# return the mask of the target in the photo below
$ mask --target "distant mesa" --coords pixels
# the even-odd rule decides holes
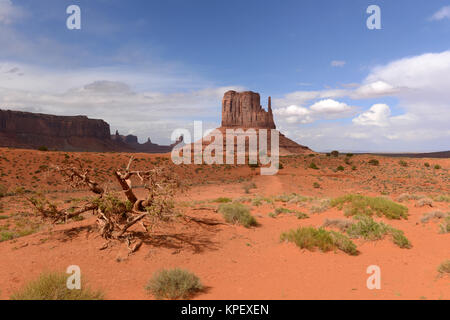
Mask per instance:
[[[85,116],[59,116],[44,114],[25,112],[6,110],[0,110],[0,147],[29,148],[35,149],[44,146],[51,150],[70,151],[107,152],[131,152],[154,153],[166,153],[171,151],[175,145],[182,141],[182,138],[174,144],[169,146],[163,146],[154,144],[149,140],[143,144],[138,143],[137,137],[132,135],[123,136],[118,133],[111,135],[109,124],[102,120],[94,119],[90,119]]]

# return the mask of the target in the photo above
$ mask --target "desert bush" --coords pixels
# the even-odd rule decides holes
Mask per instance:
[[[330,208],[330,199],[323,199],[319,201],[318,204],[313,205],[310,209],[310,211],[311,213],[316,214],[324,212]]]
[[[371,161],[370,159],[368,163],[371,165],[376,166],[380,165],[379,164],[379,160],[375,159],[371,159]]]
[[[442,168],[441,167],[440,165],[436,165],[435,164],[434,169],[438,170]]]
[[[317,189],[320,188],[320,184],[318,182],[314,182],[313,185],[313,187]]]
[[[227,222],[235,224],[237,223],[242,225],[247,228],[258,225],[256,219],[250,214],[250,210],[244,205],[240,203],[230,203],[228,204],[221,204],[219,207],[219,211]]]
[[[448,214],[441,212],[443,211],[436,210],[425,214],[424,214],[420,220],[422,223],[426,223],[430,220],[435,219],[442,219],[446,217],[447,217]]]
[[[427,162],[426,163],[425,161],[424,166],[428,168],[430,167],[430,164]]]
[[[251,189],[253,189],[257,188],[256,184],[254,183],[247,183],[243,185],[243,188],[246,194],[249,194]]]
[[[330,204],[332,207],[336,207],[341,211],[344,207],[344,213],[346,216],[365,215],[372,216],[374,213],[378,216],[384,216],[389,219],[407,219],[408,215],[408,208],[383,197],[372,197],[354,194],[350,194],[336,198],[331,200]]]
[[[301,212],[296,212],[296,217],[299,219],[308,219],[309,217],[309,215],[305,213]]]
[[[442,195],[436,196],[432,199],[434,199],[434,201],[439,202],[450,202],[450,195],[446,194],[448,195]]]
[[[212,201],[212,202],[217,203],[228,203],[232,202],[232,199],[225,197],[221,197],[217,198],[213,200]]]
[[[7,193],[8,190],[6,186],[0,184],[0,198],[4,197],[8,194]]]
[[[69,275],[64,273],[55,272],[51,273],[43,273],[35,280],[29,283],[11,296],[11,300],[103,300],[103,293],[100,291],[94,291],[83,285],[80,290],[74,289],[72,290],[68,289],[66,283]]]
[[[347,157],[349,158],[354,156],[355,155],[351,153],[347,153],[346,156]]]
[[[350,255],[357,255],[358,253],[356,246],[349,238],[342,234],[332,231],[328,231],[322,228],[317,229],[312,227],[299,227],[301,228],[284,233],[280,237],[281,241],[286,241],[295,243],[298,247],[312,251],[313,251],[317,248],[324,252],[339,249]]]
[[[450,272],[450,260],[447,260],[445,261],[439,265],[438,270],[439,273],[444,274],[449,274]]]
[[[440,233],[444,234],[449,233],[450,233],[450,215],[447,215],[447,216],[442,224],[440,224]]]
[[[402,160],[400,160],[399,163],[399,165],[403,167],[407,167],[408,165],[408,163],[406,161]]]
[[[402,202],[412,200],[418,200],[424,198],[424,196],[420,195],[406,193],[402,193],[397,199],[397,201]]]
[[[336,170],[339,171],[344,171],[344,167],[342,166],[338,166]]]
[[[333,151],[329,154],[334,157],[338,157],[339,155],[339,151],[333,150],[335,151]]]
[[[411,243],[410,242],[406,237],[403,232],[403,231],[396,229],[392,228],[391,227],[389,231],[392,237],[392,239],[394,243],[395,244],[401,248],[406,248],[408,249],[412,247]]]
[[[39,148],[38,146],[38,151],[43,151],[44,152],[48,151],[48,148],[45,146],[40,146]]]
[[[319,169],[315,163],[313,162],[311,162],[309,166],[309,168],[317,170]]]
[[[428,206],[432,207],[433,205],[433,201],[431,199],[427,198],[423,198],[421,199],[420,199],[416,202],[415,207],[421,207]]]
[[[322,226],[323,228],[330,227],[335,227],[339,229],[340,231],[345,232],[349,227],[353,225],[353,223],[351,220],[345,219],[326,219],[323,224]]]
[[[154,295],[156,299],[186,299],[201,291],[203,287],[198,277],[194,274],[186,270],[175,268],[176,269],[162,270],[155,273],[146,286],[146,290],[150,293]]]
[[[391,235],[393,243],[402,248],[411,248],[411,245],[409,241],[404,235],[403,231],[394,228],[381,222],[377,223],[371,217],[365,216],[356,216],[355,219],[357,222],[353,224],[347,229],[347,233],[350,238],[361,238],[372,241],[377,240],[383,239],[387,235]]]

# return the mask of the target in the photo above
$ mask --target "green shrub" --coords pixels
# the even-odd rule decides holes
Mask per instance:
[[[186,270],[175,268],[176,269],[162,270],[155,273],[146,286],[146,290],[150,293],[154,295],[156,299],[187,299],[189,298],[203,289],[203,287],[198,277],[194,274]]]
[[[228,203],[232,202],[232,199],[225,197],[220,197],[215,199],[211,202],[218,203]]]
[[[7,187],[6,187],[2,185],[0,185],[0,198],[5,197],[7,194]]]
[[[443,274],[448,273],[446,274],[450,273],[450,260],[447,260],[445,261],[439,265],[438,270],[439,273]]]
[[[309,166],[309,168],[317,170],[319,169],[315,163],[313,162],[311,162]]]
[[[48,148],[45,146],[40,146],[38,149],[38,151],[43,151],[44,152],[48,151]]]
[[[441,167],[440,165],[436,165],[435,164],[434,169],[438,170],[442,168]]]
[[[281,241],[287,241],[295,243],[298,247],[312,251],[313,251],[317,248],[324,252],[339,249],[350,255],[357,255],[358,253],[356,246],[349,238],[342,234],[332,231],[328,231],[322,228],[317,229],[312,227],[299,227],[301,228],[284,233],[280,237]]]
[[[344,167],[342,166],[338,166],[336,170],[339,171],[344,171]]]
[[[355,155],[351,153],[347,153],[346,156],[346,157],[350,157],[349,158],[354,156]]]
[[[380,165],[379,164],[379,160],[375,159],[371,159],[371,161],[370,159],[368,163],[371,165],[376,166]]]
[[[449,233],[450,233],[450,215],[448,215],[445,219],[443,223],[441,224],[440,225],[440,233],[444,234]]]
[[[407,219],[408,215],[408,208],[383,197],[373,197],[351,194],[332,199],[330,204],[332,207],[336,207],[340,210],[344,209],[345,216],[366,215],[371,216],[374,214],[380,216],[384,215],[387,219]]]
[[[66,284],[69,274],[55,272],[51,273],[44,273],[40,275],[38,279],[31,282],[11,296],[11,300],[103,300],[103,293],[100,291],[94,291],[84,286],[79,290],[75,289],[72,290],[68,289]]]
[[[317,189],[320,188],[320,184],[318,182],[314,182],[313,185],[313,187]]]
[[[427,161],[425,164],[424,162],[424,166],[428,168],[430,167],[430,165]]]
[[[339,151],[333,150],[335,151],[333,151],[329,154],[334,157],[338,157],[339,155]]]
[[[256,226],[257,224],[256,220],[250,213],[249,209],[241,203],[231,203],[227,204],[221,204],[219,207],[219,214],[220,212],[228,223],[237,223],[242,225],[248,228],[252,226]]]
[[[390,233],[393,239],[394,244],[395,244],[401,248],[408,248],[408,249],[412,247],[410,242],[405,236],[403,232],[403,231],[397,229],[391,228],[390,229]]]
[[[406,161],[402,160],[400,160],[399,163],[399,165],[403,167],[407,167],[408,165],[408,163]]]
[[[389,227],[382,222],[378,223],[371,218],[367,216],[358,216],[354,218],[358,221],[351,225],[347,230],[348,235],[352,238],[362,238],[366,240],[372,240],[370,241],[378,240],[382,239],[389,231]]]

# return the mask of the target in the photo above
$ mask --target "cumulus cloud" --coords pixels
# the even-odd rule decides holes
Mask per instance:
[[[17,20],[19,18],[23,16],[23,11],[18,7],[13,5],[12,1],[10,0],[0,0],[0,25],[2,24],[7,25],[5,24],[10,24]]]
[[[355,108],[347,105],[346,103],[341,102],[331,99],[323,99],[313,104],[308,108],[301,106],[295,105],[291,105],[287,107],[282,108],[278,108],[274,110],[274,114],[279,116],[285,119],[289,123],[302,123],[300,124],[312,123],[319,119],[333,119],[342,118],[348,116]]]
[[[345,61],[339,60],[332,60],[334,61],[330,61],[332,62],[330,63],[332,67],[343,67],[346,63]]]
[[[391,116],[391,111],[388,105],[384,104],[375,104],[367,111],[361,114],[357,117],[352,120],[352,122],[358,125],[369,126],[379,126],[383,127],[388,125],[390,114]]]
[[[342,89],[330,89],[314,91],[297,91],[274,100],[280,125],[283,130],[288,130],[298,137],[299,142],[309,145],[317,150],[325,150],[326,146],[336,144],[334,148],[340,147],[348,150],[367,151],[367,146],[372,146],[380,151],[419,151],[446,150],[450,149],[450,130],[448,124],[450,120],[449,104],[450,98],[450,50],[438,53],[430,53],[399,59],[372,69],[359,85],[353,84]],[[329,124],[325,127],[318,123],[314,128],[298,126],[298,124],[310,123],[320,119],[327,119],[327,112],[317,113],[317,107],[325,109],[319,99],[334,100],[337,107],[339,98],[351,98],[357,106],[360,100],[375,99],[380,101],[354,117],[350,123],[340,124]],[[290,114],[284,105],[294,106],[290,110],[296,110],[296,115]],[[394,116],[392,101],[393,97],[396,101]],[[336,118],[343,116],[338,107]],[[385,100],[389,96],[389,107]],[[308,108],[303,106],[312,105]]]
[[[172,130],[179,128],[189,128],[194,120],[205,120],[205,126],[216,127],[220,118],[220,102],[224,92],[231,90],[245,90],[238,86],[223,87],[207,86],[208,81],[200,81],[198,88],[191,88],[190,80],[185,79],[184,75],[167,74],[139,73],[130,70],[108,69],[84,69],[69,73],[63,70],[39,68],[26,65],[10,63],[0,64],[0,108],[63,115],[74,115],[79,114],[86,115],[92,118],[100,118],[110,123],[112,131],[118,129],[121,133],[138,135],[142,142],[150,136],[153,141],[160,143],[169,143]],[[186,89],[167,92],[162,90],[162,85],[171,88],[183,87]],[[20,77],[15,73],[6,72],[15,68],[23,71],[24,75]],[[145,88],[139,89],[143,83],[147,84]]]
[[[450,19],[450,6],[445,6],[443,7],[432,15],[431,20],[435,20],[437,21],[445,19]]]

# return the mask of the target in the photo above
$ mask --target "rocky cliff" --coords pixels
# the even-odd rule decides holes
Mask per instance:
[[[229,91],[224,94],[222,102],[222,127],[227,128],[237,127],[242,128],[255,128],[276,129],[271,108],[271,99],[269,96],[268,107],[268,111],[265,111],[262,107],[260,101],[260,94],[250,91],[241,92]]]
[[[6,110],[0,110],[0,147],[33,148],[37,148],[44,146],[51,150],[72,151],[81,151],[104,152],[110,151],[125,152],[137,152],[160,153],[172,151],[173,146],[160,146],[149,141],[144,144],[139,144],[136,136],[127,136],[123,138],[117,139],[112,138],[109,124],[102,120],[90,119],[85,116],[61,116]]]

